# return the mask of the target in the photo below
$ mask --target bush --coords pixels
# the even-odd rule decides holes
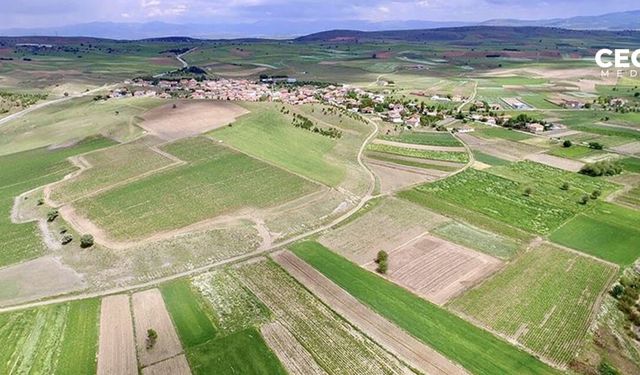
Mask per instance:
[[[529,196],[533,193],[533,189],[530,187],[526,187],[524,190],[524,194],[525,196]]]
[[[375,261],[376,263],[380,263],[382,261],[388,261],[388,255],[384,250],[380,250],[377,254]]]
[[[48,222],[52,222],[58,217],[59,213],[57,209],[51,209],[47,214],[47,220]]]
[[[618,299],[623,294],[625,290],[623,286],[621,284],[617,284],[612,288],[611,293],[611,294],[614,298]]]
[[[39,198],[37,201],[37,205],[40,206],[44,204],[44,200],[43,198]]]
[[[566,191],[570,189],[570,184],[568,182],[564,182],[561,186],[561,190],[565,190]]]
[[[591,194],[591,199],[594,199],[595,200],[599,198],[601,194],[601,191],[599,190],[594,190]]]
[[[587,175],[594,177],[603,176],[610,176],[618,174],[622,172],[623,168],[621,164],[617,161],[604,160],[586,165],[582,167],[579,173]]]
[[[61,240],[61,242],[64,246],[65,245],[69,243],[73,240],[73,236],[72,235],[67,233],[68,234],[64,234]]]
[[[588,195],[584,195],[580,198],[579,202],[580,204],[585,205],[587,204],[589,200],[589,196]]]
[[[609,364],[603,361],[598,367],[598,374],[601,375],[618,375],[620,374],[618,370],[616,368]]]
[[[603,145],[597,142],[589,142],[589,148],[591,148],[597,150],[601,150],[605,147]]]
[[[565,140],[562,145],[564,146],[562,147],[568,148],[572,146],[572,142],[569,140]]]
[[[148,329],[147,332],[146,345],[146,349],[148,350],[152,349],[155,345],[157,341],[158,336],[156,331],[153,329]]]
[[[385,260],[380,260],[376,269],[376,273],[377,272],[381,274],[386,274],[386,273],[388,269],[388,262],[385,258]]]
[[[90,247],[94,245],[94,239],[92,235],[88,234],[85,234],[81,236],[80,240],[80,244],[82,248],[86,248]]]

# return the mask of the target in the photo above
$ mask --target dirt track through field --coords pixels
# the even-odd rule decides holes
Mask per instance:
[[[142,369],[142,375],[191,375],[191,371],[186,358],[185,355],[179,355],[155,364],[151,366]]]
[[[136,343],[139,361],[142,367],[148,366],[174,356],[182,352],[182,348],[171,319],[167,311],[161,293],[157,288],[145,291],[136,293],[132,295],[132,306],[135,324]],[[147,331],[150,329],[156,330],[158,336],[155,345],[150,349],[146,349]]]
[[[321,300],[384,348],[395,355],[404,362],[417,369],[428,374],[466,374],[466,371],[439,353],[420,342],[358,301],[319,272],[287,250],[273,254],[273,259],[291,275]]]
[[[133,324],[129,302],[129,295],[121,295],[109,296],[102,299],[101,308],[98,364],[97,375],[138,375],[138,370],[133,329]]]
[[[293,375],[308,375],[315,374],[322,375],[327,374],[315,361],[311,355],[296,339],[281,323],[276,321],[262,326],[261,331],[263,337],[269,346],[279,359],[289,373]]]

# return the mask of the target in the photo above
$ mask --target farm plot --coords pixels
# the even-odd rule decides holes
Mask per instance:
[[[146,367],[142,369],[142,375],[191,375],[191,372],[185,355],[180,355],[168,359],[150,366]]]
[[[431,234],[435,235],[460,245],[468,247],[502,259],[509,259],[524,245],[521,241],[480,229],[469,224],[454,221],[445,224],[432,230]]]
[[[638,226],[640,222],[640,212],[629,208],[601,202],[594,209],[579,215],[562,226],[550,235],[550,239],[557,243],[621,265],[631,265],[640,255],[640,230]]]
[[[502,262],[495,258],[431,236],[425,235],[389,253],[389,268],[387,272],[387,277],[394,282],[406,288],[436,304],[441,305],[493,273],[501,267]],[[376,264],[372,262],[366,266],[372,271],[376,269]]]
[[[133,322],[130,308],[128,295],[117,295],[106,297],[102,299],[100,323],[99,349],[97,374],[102,375],[113,374],[134,375],[138,374],[138,366],[136,356],[136,349],[133,328]]]
[[[246,109],[231,102],[221,101],[180,101],[166,104],[146,112],[141,117],[145,120],[139,125],[152,134],[166,140],[173,140],[197,135],[222,127],[231,123],[238,117],[248,113]]]
[[[384,153],[394,155],[418,158],[423,159],[437,160],[464,163],[468,162],[469,158],[466,152],[440,151],[429,150],[414,148],[393,146],[391,145],[376,143],[369,143],[366,149],[369,151]]]
[[[262,208],[283,203],[316,190],[316,185],[297,176],[217,144],[206,138],[199,137],[176,142],[165,147],[164,150],[186,161],[186,165],[146,177],[97,195],[89,199],[82,199],[75,203],[78,213],[106,231],[109,237],[120,240],[144,238],[154,233],[178,228],[247,207]]]
[[[421,235],[430,229],[448,221],[448,219],[421,207],[405,201],[390,197],[384,199],[370,211],[341,227],[321,236],[318,241],[359,264],[365,264],[373,260],[380,249],[388,252]]]
[[[380,187],[380,192],[384,194],[404,188],[408,186],[431,181],[446,176],[445,172],[405,166],[373,160],[367,160],[368,165],[378,179]]]
[[[73,178],[65,180],[53,186],[50,197],[54,202],[65,203],[73,201],[90,194],[105,190],[112,186],[120,184],[131,178],[143,176],[148,173],[179,163],[173,160],[150,147],[156,142],[152,138],[146,137],[131,143],[124,144],[79,156],[77,163],[89,168]]]
[[[0,314],[0,336],[4,338],[2,347],[0,351],[0,373],[7,374],[35,373],[50,374],[64,374],[95,373],[96,369],[97,327],[99,304],[98,300],[85,300],[66,304],[62,304],[4,314]]]
[[[136,293],[132,295],[132,308],[134,320],[135,332],[139,363],[143,367],[171,358],[182,352],[182,348],[172,322],[170,318],[159,290],[157,288],[145,291]],[[148,347],[148,330],[154,330],[157,335],[157,341],[152,347]]]
[[[614,147],[612,147],[612,150],[622,154],[640,156],[640,142],[636,141],[637,142],[633,142]]]
[[[385,139],[374,139],[373,142],[374,145],[385,145],[387,146],[405,148],[419,150],[437,151],[448,152],[466,152],[466,149],[462,145],[452,146],[439,146],[433,145],[415,144],[393,141]]]
[[[562,366],[567,366],[582,344],[592,318],[596,302],[617,271],[616,267],[570,252],[559,249],[548,244],[543,244],[518,258],[501,272],[477,288],[470,291],[451,303],[451,307],[474,319],[511,338],[549,360]]]
[[[458,135],[462,141],[466,143],[474,152],[478,151],[484,154],[487,154],[499,159],[510,161],[516,161],[524,159],[527,155],[541,152],[545,149],[520,142],[516,142],[503,139],[485,139],[476,137],[467,133],[463,133]]]
[[[382,162],[395,164],[410,167],[436,171],[451,172],[464,167],[463,163],[450,162],[415,158],[384,153],[379,152],[367,151],[365,155],[369,161],[375,160]]]
[[[376,312],[430,347],[461,365],[474,374],[490,375],[495,374],[555,374],[554,370],[534,357],[518,349],[509,343],[472,324],[393,283],[348,261],[348,260],[316,243],[304,243],[292,247],[293,252],[351,295]]]
[[[503,139],[513,141],[521,141],[529,139],[533,137],[532,135],[523,132],[507,129],[500,127],[492,127],[488,128],[479,130],[474,133],[481,137],[490,139],[495,138]]]
[[[586,158],[590,158],[597,157],[605,153],[599,150],[595,150],[588,147],[577,145],[573,145],[570,147],[562,147],[560,146],[552,148],[548,153],[555,156],[572,159],[578,160],[582,160]]]
[[[628,191],[616,197],[615,202],[619,203],[635,209],[640,209],[640,185],[632,188]]]
[[[324,305],[275,264],[269,261],[261,261],[243,265],[238,271],[244,283],[269,307],[277,321],[281,323],[311,354],[319,365],[330,374],[345,374],[410,373],[409,369],[404,366],[375,343],[367,338]]]
[[[255,297],[251,291],[247,290],[233,274],[224,270],[207,273],[197,276],[192,281],[193,286],[197,289],[207,302],[211,304],[217,325],[222,333],[227,333],[239,331],[243,329],[259,325],[268,321],[270,317],[269,310]]]
[[[546,234],[586,208],[578,202],[581,196],[600,189],[605,195],[614,189],[615,185],[607,182],[563,171],[532,162],[518,162],[506,166],[490,168],[488,173],[483,171],[469,170],[443,180],[417,187],[414,193],[403,194],[403,196],[417,202],[425,202],[430,196],[434,199],[443,199],[457,206],[478,212],[484,215],[533,233]],[[571,185],[569,190],[559,189],[565,181]],[[530,187],[531,193],[527,195],[523,191]]]
[[[457,147],[461,146],[460,142],[448,132],[410,132],[406,131],[396,135],[383,135],[378,138],[389,141],[400,142],[410,144],[440,146]]]
[[[546,154],[534,154],[526,157],[525,159],[529,160],[556,168],[571,172],[578,172],[584,165],[584,163],[577,161],[573,160]]]
[[[278,322],[272,322],[261,327],[261,333],[265,341],[278,357],[289,374],[296,375],[301,375],[316,374],[321,375],[326,373],[315,361],[309,352],[305,348],[301,346],[295,338],[283,325]]]

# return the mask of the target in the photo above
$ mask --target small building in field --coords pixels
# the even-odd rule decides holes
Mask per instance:
[[[538,123],[530,123],[532,124],[528,124],[525,126],[526,130],[530,132],[531,133],[538,134],[544,132],[544,127],[542,124]]]

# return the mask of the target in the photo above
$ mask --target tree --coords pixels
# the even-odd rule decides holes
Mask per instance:
[[[48,211],[47,216],[47,220],[48,222],[52,222],[58,217],[59,213],[57,209],[52,209]]]
[[[80,239],[80,243],[82,248],[86,248],[90,247],[94,245],[94,237],[90,234],[83,234]]]
[[[597,200],[600,195],[601,195],[601,191],[597,189],[595,190],[591,193],[591,199]]]
[[[623,286],[620,284],[616,284],[613,288],[611,292],[611,295],[615,298],[617,299],[621,297],[624,292],[624,286]]]
[[[569,190],[570,186],[571,185],[567,182],[565,182],[561,185],[561,189],[566,191]]]
[[[589,196],[588,195],[584,195],[580,198],[579,202],[580,204],[585,205],[587,204],[589,200]]]
[[[61,240],[61,244],[65,245],[69,243],[73,240],[73,236],[71,234],[67,233],[66,233],[62,236]]]
[[[563,147],[568,148],[572,146],[572,144],[571,140],[565,140],[563,143]]]
[[[594,163],[588,164],[582,167],[579,173],[587,175],[594,177],[603,176],[610,176],[618,174],[622,172],[623,168],[620,162],[616,161],[606,160],[596,162]]]
[[[383,250],[380,250],[377,254],[375,261],[378,264],[376,270],[377,272],[385,275],[388,269],[388,253]]]
[[[149,350],[153,348],[157,342],[158,336],[157,332],[153,329],[148,329],[147,332],[146,345],[146,349]]]
[[[380,263],[382,261],[388,261],[388,253],[383,250],[380,250],[377,254],[375,261],[376,263]]]
[[[597,142],[589,142],[588,147],[589,145],[589,148],[597,150],[601,150],[605,147],[603,145]]]
[[[525,196],[529,196],[533,193],[533,189],[530,187],[526,187],[524,190],[524,194]]]

